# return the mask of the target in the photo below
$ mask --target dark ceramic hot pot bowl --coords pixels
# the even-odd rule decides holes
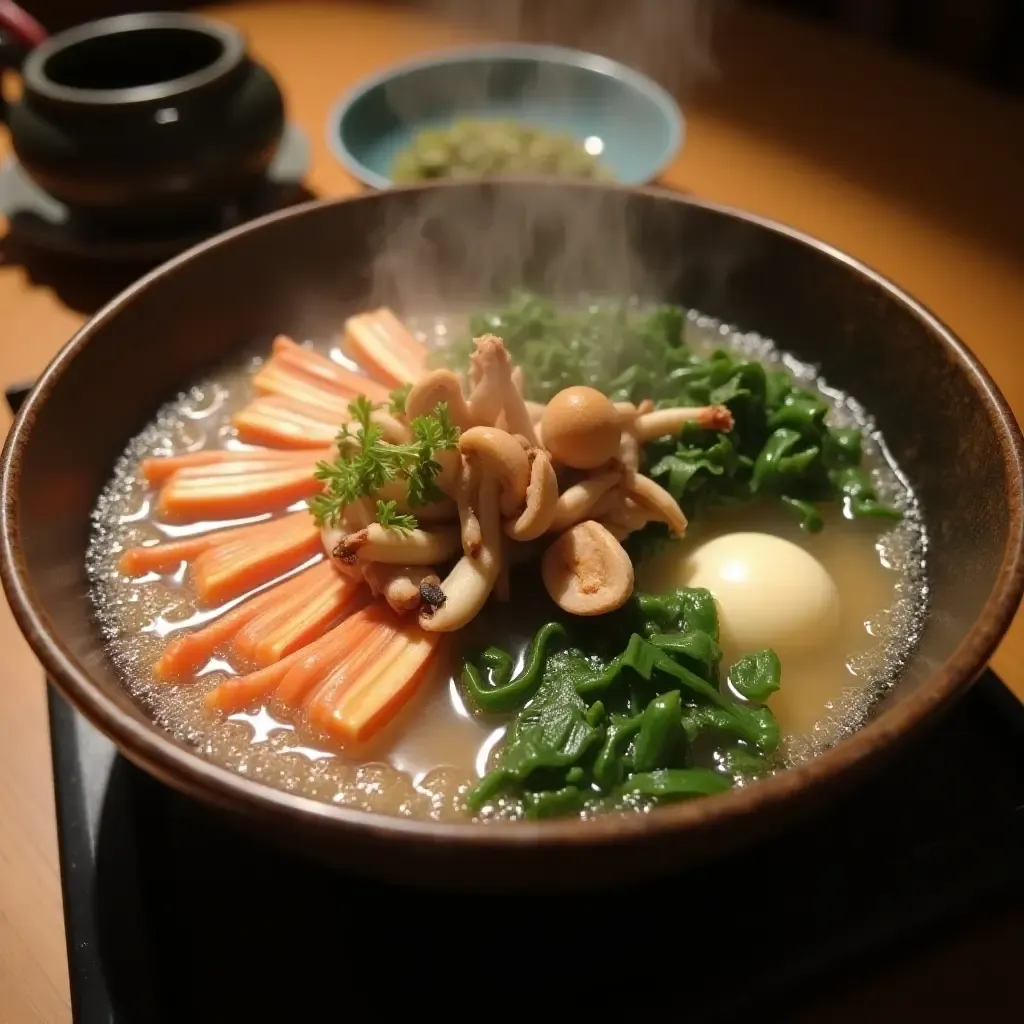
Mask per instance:
[[[103,309],[69,342],[41,377],[9,434],[2,465],[2,568],[5,591],[19,623],[54,685],[137,766],[264,835],[343,867],[414,884],[563,886],[632,878],[713,856],[777,827],[885,763],[887,754],[953,704],[979,674],[1011,620],[1022,593],[1022,438],[1012,415],[992,381],[966,348],[923,307],[866,267],[816,240],[738,211],[654,191],[523,182],[439,185],[311,204],[268,217],[204,243],[144,278]],[[484,826],[435,824],[374,815],[320,803],[260,784],[204,760],[152,724],[125,692],[94,628],[83,563],[91,509],[120,451],[166,398],[245,342],[283,332],[302,337],[336,333],[346,315],[384,301],[411,312],[486,303],[515,282],[542,287],[553,279],[561,293],[634,293],[679,302],[768,335],[867,405],[920,497],[929,527],[930,608],[918,648],[893,689],[863,729],[816,759],[753,786],[636,816]]]

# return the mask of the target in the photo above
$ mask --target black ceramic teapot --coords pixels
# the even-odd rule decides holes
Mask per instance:
[[[45,39],[20,61],[9,44],[4,50],[8,67],[19,64],[24,87],[20,99],[2,110],[17,158],[34,182],[77,215],[113,225],[141,227],[196,220],[257,193],[285,128],[281,91],[267,70],[250,58],[244,37],[230,26],[191,15],[175,13],[148,13],[119,16],[80,25]]]

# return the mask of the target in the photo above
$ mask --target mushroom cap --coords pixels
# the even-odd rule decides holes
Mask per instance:
[[[612,402],[598,390],[584,386],[572,386],[557,393],[546,406],[541,422],[541,433],[544,445],[556,461],[568,467],[584,470],[593,469],[605,464],[617,454],[621,432],[620,417]]]
[[[543,581],[550,596],[564,610],[576,616],[593,616],[607,613],[621,607],[632,595],[634,583],[633,567],[628,555],[608,529],[593,520],[587,520],[566,531],[545,551],[541,568]]]

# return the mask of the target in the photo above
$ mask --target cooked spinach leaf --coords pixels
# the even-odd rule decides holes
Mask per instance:
[[[558,622],[544,625],[533,638],[522,671],[513,679],[511,655],[490,648],[479,660],[489,674],[486,684],[480,666],[466,659],[462,684],[469,707],[482,713],[521,708],[511,720],[495,766],[469,793],[469,805],[475,811],[504,795],[518,799],[529,817],[577,813],[594,802],[633,794],[660,800],[725,789],[743,772],[732,764],[742,752],[764,766],[779,744],[779,728],[768,708],[747,700],[763,701],[778,687],[781,669],[773,651],[760,651],[741,659],[729,669],[729,679],[740,698],[728,695],[719,683],[718,621],[714,602],[707,590],[684,588],[665,596],[637,594],[625,608],[601,621],[596,630],[612,638],[628,636],[618,653],[604,660],[573,645],[552,652],[551,640],[578,640]],[[715,771],[694,763],[698,741],[718,751]]]

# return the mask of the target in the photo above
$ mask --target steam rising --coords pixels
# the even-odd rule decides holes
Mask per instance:
[[[500,300],[511,289],[522,286],[571,301],[583,294],[654,295],[662,292],[673,269],[672,262],[653,258],[658,249],[641,239],[628,207],[626,194],[591,185],[537,186],[518,184],[485,183],[475,187],[435,187],[418,194],[410,193],[402,204],[396,204],[377,242],[372,289],[375,300],[408,311],[449,310],[487,295]]]
[[[503,40],[554,44],[590,51],[619,61],[645,73],[682,98],[696,82],[716,74],[712,43],[715,20],[730,0],[573,0],[429,0],[429,7],[456,20],[476,22]]]
[[[450,308],[461,300],[489,294],[499,298],[510,287],[526,285],[548,294],[574,298],[584,291],[647,296],[662,294],[680,268],[676,250],[639,239],[623,196],[587,186],[527,190],[484,185],[476,189],[441,187],[388,207],[389,222],[377,240],[372,292],[376,300],[409,312]],[[620,61],[652,77],[681,100],[695,83],[716,73],[712,47],[712,24],[727,0],[556,0],[423,0],[439,14],[463,21],[474,21],[505,40],[559,44],[586,50]],[[441,96],[460,95],[468,109],[494,91],[493,72],[485,68],[448,68],[449,79],[435,78],[434,87]],[[438,96],[418,82],[415,89],[399,80],[391,85],[387,103],[400,119],[416,123],[437,109]],[[572,88],[561,68],[540,69],[520,90],[573,101]]]

